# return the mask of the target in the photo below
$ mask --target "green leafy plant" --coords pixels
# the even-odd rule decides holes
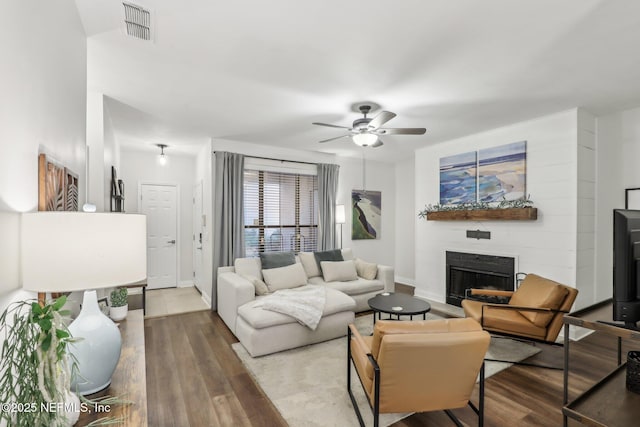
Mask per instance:
[[[488,203],[486,202],[478,202],[440,205],[440,204],[426,205],[424,209],[418,212],[418,218],[426,218],[428,213],[433,212],[455,211],[474,210],[504,209],[523,208],[533,208],[534,202],[530,199],[530,195],[526,196],[516,200],[507,200],[503,198],[503,200],[499,202]]]
[[[66,326],[70,312],[62,309],[66,302],[66,295],[42,305],[34,301],[22,301],[11,304],[0,316],[0,337],[3,341],[0,362],[0,402],[3,406],[0,412],[0,426],[5,422],[8,427],[56,427],[69,425],[66,415],[58,406],[54,406],[54,410],[47,410],[47,405],[71,404],[71,377],[78,374],[77,364],[74,356],[67,352],[69,344],[76,341],[70,334]],[[82,403],[88,407],[100,404],[105,405],[128,404],[133,403],[117,397],[106,396],[98,399],[90,399],[80,396]],[[90,426],[122,424],[124,418],[107,416],[91,422]]]
[[[62,309],[67,298],[63,296],[56,300],[41,306],[36,302],[24,301],[11,304],[0,316],[0,336],[3,340],[0,367],[0,402],[5,405],[0,413],[0,420],[5,420],[8,426],[63,426],[69,424],[63,412],[42,410],[42,405],[69,401],[71,372],[68,365],[67,346],[72,340],[63,317],[68,316],[68,312]]]
[[[126,288],[119,288],[112,291],[110,295],[111,305],[113,307],[120,307],[124,306],[128,304],[128,300],[127,299],[128,293]]]

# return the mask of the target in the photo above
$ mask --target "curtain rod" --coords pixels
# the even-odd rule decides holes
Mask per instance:
[[[258,156],[250,155],[244,155],[247,157],[258,159],[270,160],[274,161],[285,162],[299,163],[304,164],[314,165],[318,165],[318,163],[309,162],[293,160],[286,160],[274,158]],[[213,151],[214,154],[218,153],[218,151]]]

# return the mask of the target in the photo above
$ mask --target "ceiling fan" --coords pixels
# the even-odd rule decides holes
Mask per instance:
[[[368,118],[367,115],[371,110],[371,105],[359,105],[359,109],[364,116],[363,118],[359,118],[354,121],[351,127],[315,122],[311,124],[322,126],[345,129],[349,132],[348,134],[320,141],[320,144],[347,137],[351,137],[354,143],[360,146],[365,147],[370,146],[374,148],[382,146],[383,142],[378,138],[382,135],[421,135],[426,132],[426,128],[382,128],[383,125],[396,116],[396,114],[388,111],[383,111],[373,118]]]

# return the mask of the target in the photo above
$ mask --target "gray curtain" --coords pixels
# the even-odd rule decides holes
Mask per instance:
[[[212,310],[217,310],[217,271],[218,267],[233,265],[235,258],[244,257],[245,246],[244,237],[243,204],[243,187],[244,155],[226,152],[216,152],[215,156],[213,213],[214,220],[213,279],[212,299],[211,304]]]
[[[319,206],[318,227],[318,250],[327,250],[336,248],[335,214],[336,204],[336,197],[338,185],[339,166],[332,164],[318,164],[318,202]]]

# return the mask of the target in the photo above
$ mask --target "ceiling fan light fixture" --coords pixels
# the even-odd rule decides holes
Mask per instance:
[[[370,146],[374,144],[378,141],[378,136],[374,134],[366,132],[362,132],[352,136],[352,139],[355,144],[359,146]]]

